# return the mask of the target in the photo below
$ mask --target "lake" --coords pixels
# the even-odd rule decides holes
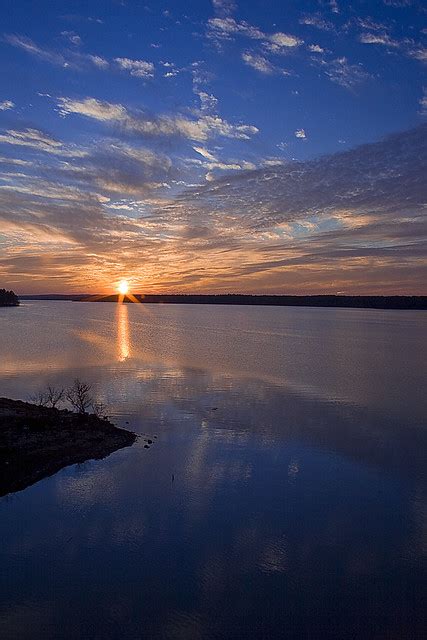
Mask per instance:
[[[305,308],[87,303],[34,301],[0,311],[0,395],[24,400],[49,383],[68,385],[77,377],[92,384],[97,400],[105,404],[114,423],[154,440],[147,450],[144,438],[105,459],[72,466],[0,501],[0,636],[4,639],[230,639],[239,638],[338,639],[416,639],[424,637],[423,564],[427,552],[426,451],[427,312]]]

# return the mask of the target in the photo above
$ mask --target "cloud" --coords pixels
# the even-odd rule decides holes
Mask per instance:
[[[302,25],[314,27],[321,30],[326,31],[334,31],[334,26],[331,22],[327,20],[319,13],[313,14],[307,14],[301,17],[299,21]]]
[[[292,35],[286,34],[282,32],[277,32],[270,35],[267,35],[263,46],[269,50],[274,53],[282,53],[291,48],[300,46],[303,42],[302,40]]]
[[[417,47],[419,48],[411,49],[409,51],[409,56],[424,63],[427,63],[427,48],[423,47]]]
[[[154,64],[143,60],[134,60],[127,58],[115,58],[115,61],[121,69],[129,72],[131,76],[142,78],[149,78],[154,77]]]
[[[56,65],[64,66],[66,63],[65,59],[61,54],[42,48],[37,45],[29,38],[15,34],[6,34],[4,38],[7,43],[15,47],[23,50],[29,54]]]
[[[217,171],[233,171],[252,170],[256,168],[256,165],[251,162],[243,160],[234,160],[221,161],[210,151],[203,147],[197,146],[193,146],[194,151],[203,157],[204,161],[190,159],[187,161],[191,164],[201,165],[207,172],[205,178],[207,181],[211,181],[215,179]]]
[[[0,162],[19,166],[32,166],[32,162],[30,161],[25,160],[21,159],[2,156],[0,156]]]
[[[232,0],[212,0],[213,7],[217,15],[222,16],[222,17],[231,15],[237,8],[236,3]]]
[[[198,141],[203,141],[215,136],[245,140],[249,139],[259,131],[254,125],[232,124],[216,115],[205,115],[197,119],[192,120],[182,115],[176,115],[150,116],[142,112],[131,114],[123,105],[103,102],[93,98],[77,99],[63,97],[58,99],[60,113],[64,116],[74,114],[83,116],[107,123],[119,126],[125,130],[134,134],[144,136],[176,136]]]
[[[277,74],[287,76],[291,75],[290,71],[272,63],[267,57],[261,54],[254,52],[246,51],[243,52],[241,57],[245,64],[251,67],[257,71],[263,74],[268,75]]]
[[[219,41],[230,40],[237,35],[245,36],[252,39],[260,40],[264,39],[264,33],[259,29],[244,21],[238,22],[234,18],[228,17],[226,18],[213,18],[208,20],[208,37],[213,40]]]
[[[97,67],[102,70],[106,70],[109,66],[109,62],[101,56],[88,54],[87,58]]]
[[[330,59],[315,57],[311,58],[315,65],[319,67],[326,77],[333,82],[347,89],[351,89],[371,78],[371,75],[365,70],[361,64],[353,64],[349,63],[346,57],[342,57],[334,59]]]
[[[283,141],[275,145],[282,151],[286,151],[290,143]]]
[[[215,96],[204,91],[198,91],[197,94],[200,100],[200,108],[202,112],[215,112],[217,108],[218,104],[218,100]]]
[[[63,31],[62,30],[61,35],[74,45],[76,46],[80,46],[82,44],[82,40],[80,36],[74,32],[72,31]]]
[[[382,45],[390,47],[395,47],[393,48],[399,47],[399,43],[393,40],[385,33],[370,33],[366,32],[361,34],[359,38],[361,43],[370,44],[375,44]]]
[[[92,98],[88,98],[81,100],[63,97],[58,99],[59,110],[61,115],[64,116],[71,114],[77,114],[98,120],[107,122],[112,121],[126,121],[129,116],[126,109],[123,105],[104,102]]]
[[[214,155],[206,149],[202,147],[200,147],[194,146],[193,149],[198,153],[208,160],[216,162],[216,159]]]
[[[383,0],[383,2],[386,6],[390,6],[396,8],[401,8],[405,7],[410,6],[413,4],[413,0]]]
[[[359,18],[349,23],[353,23],[364,29],[358,36],[359,41],[364,44],[377,45],[387,47],[399,51],[404,55],[410,58],[425,62],[427,61],[427,50],[422,43],[416,41],[412,38],[400,38],[392,37],[391,32],[394,23],[388,25],[383,23],[376,22],[371,18]]]
[[[355,20],[357,24],[364,29],[371,31],[387,32],[388,29],[386,24],[377,22],[369,17],[363,18],[359,17]]]
[[[268,59],[261,55],[255,54],[248,52],[244,52],[242,55],[242,60],[249,66],[253,68],[261,73],[268,74],[272,74],[275,72],[275,68]]]
[[[423,91],[423,95],[420,99],[419,102],[420,108],[420,112],[419,110],[420,115],[425,116],[427,115],[427,90],[424,86]]]
[[[307,138],[306,133],[304,129],[297,129],[294,134],[296,138],[302,139],[306,139]]]
[[[13,35],[6,35],[5,40],[11,45],[22,49],[31,55],[55,65],[76,70],[86,70],[94,67],[100,70],[104,71],[110,68],[113,64],[103,57],[98,55],[83,53],[79,51],[67,49],[60,53],[49,49],[39,47],[31,40],[23,36]],[[128,73],[132,76],[142,78],[150,78],[154,76],[155,67],[153,63],[142,60],[135,60],[123,57],[117,57],[114,61],[117,68]],[[62,32],[69,40],[71,36],[75,40],[74,44],[79,44],[76,39],[79,36],[73,36],[73,32]]]
[[[237,36],[245,37],[254,40],[262,41],[264,47],[274,53],[283,53],[288,50],[299,46],[304,42],[296,36],[280,32],[270,33],[266,33],[257,27],[252,25],[245,21],[237,21],[233,18],[227,17],[225,18],[213,18],[208,21],[208,30],[207,32],[208,38],[218,43],[232,39]]]
[[[0,111],[4,111],[13,109],[15,106],[14,102],[10,100],[5,100],[1,102],[0,103]]]
[[[309,45],[308,48],[310,52],[315,53],[324,53],[325,51],[322,47],[316,44],[312,45]]]
[[[87,54],[74,50],[65,50],[61,53],[45,48],[40,47],[29,38],[20,35],[12,34],[6,34],[3,39],[9,44],[17,48],[24,50],[28,54],[54,65],[72,69],[79,70],[90,68],[94,66],[101,70],[106,70],[109,66],[109,62],[102,57],[97,55]],[[61,32],[64,34],[73,34],[73,32]],[[73,44],[79,44],[77,41]]]
[[[8,130],[4,133],[0,133],[0,144],[6,144],[19,147],[19,146],[30,148],[47,153],[56,155],[60,155],[68,157],[81,157],[85,155],[85,151],[69,145],[68,146],[37,129],[31,128],[27,128],[22,130]]]

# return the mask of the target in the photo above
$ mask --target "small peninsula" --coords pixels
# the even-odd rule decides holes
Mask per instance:
[[[22,401],[0,398],[0,497],[23,489],[69,465],[106,457],[118,449],[132,445],[138,437],[132,432],[116,427],[106,419],[87,413],[80,414],[68,410],[40,406]]]

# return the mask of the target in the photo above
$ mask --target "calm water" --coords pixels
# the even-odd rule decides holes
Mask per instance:
[[[77,376],[93,385],[98,400],[105,403],[117,424],[157,438],[151,449],[144,449],[144,440],[101,461],[70,467],[26,490],[0,500],[0,636],[4,639],[209,639],[260,638],[413,640],[424,637],[422,586],[426,548],[426,422],[427,312],[244,307],[118,305],[107,303],[29,302],[16,309],[0,309],[0,395],[24,399],[48,383],[68,384]]]

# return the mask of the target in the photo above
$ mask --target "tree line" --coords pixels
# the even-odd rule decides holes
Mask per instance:
[[[19,304],[19,299],[18,297],[12,290],[0,289],[0,306],[18,306]]]
[[[41,407],[46,407],[55,409],[67,402],[74,411],[82,415],[92,411],[97,417],[105,418],[105,407],[102,403],[96,402],[91,394],[92,389],[91,385],[83,382],[76,378],[71,386],[67,388],[48,385],[45,390],[40,391],[29,398],[31,402]]]

